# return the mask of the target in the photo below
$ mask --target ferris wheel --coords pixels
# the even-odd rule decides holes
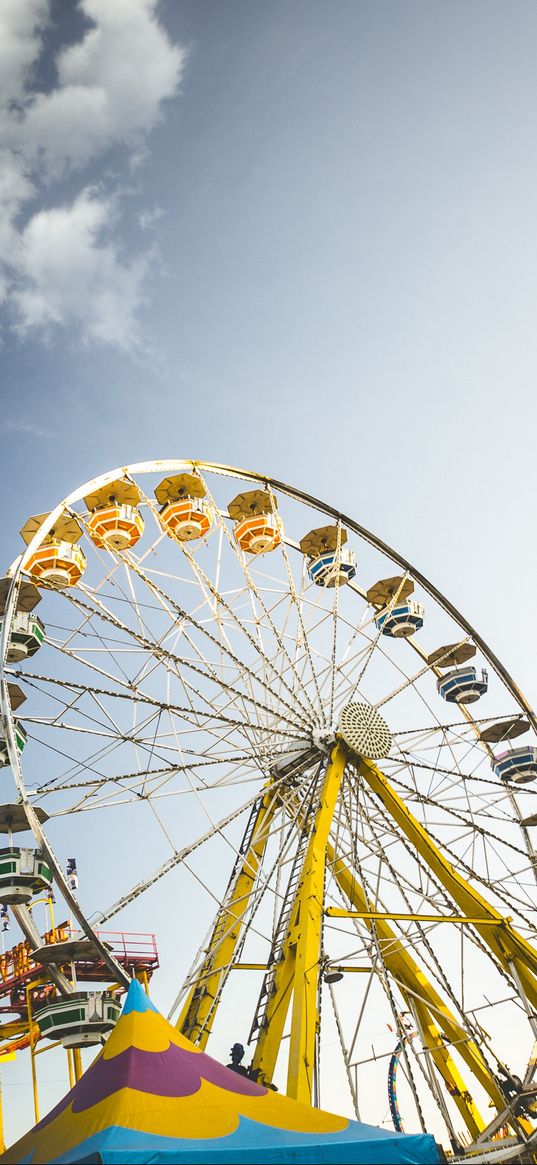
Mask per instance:
[[[9,841],[0,854],[0,897],[50,977],[51,990],[42,1004],[41,1031],[81,1046],[84,1026],[102,1039],[118,1014],[117,996],[105,991],[91,1021],[80,986],[68,974],[75,943],[100,960],[109,980],[125,987],[130,976],[101,934],[110,920],[143,919],[146,902],[162,924],[179,974],[169,1015],[200,1048],[231,1033],[245,1051],[245,1071],[301,1100],[355,1111],[357,1118],[379,1123],[391,1112],[398,1127],[432,1129],[456,1152],[494,1151],[498,1161],[537,1137],[537,1058],[537,857],[532,840],[537,818],[536,717],[501,662],[455,607],[406,560],[350,517],[294,488],[260,474],[196,461],[162,461],[118,468],[80,487],[49,512],[32,516],[21,530],[25,548],[0,584],[3,724],[0,742],[3,790],[0,825]],[[53,886],[78,928],[66,943],[43,941],[31,904]],[[77,1006],[79,1044],[65,1018],[70,997]],[[72,852],[84,854],[85,875],[78,890]]]

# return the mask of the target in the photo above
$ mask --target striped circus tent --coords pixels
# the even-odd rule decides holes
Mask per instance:
[[[123,1163],[131,1165],[153,1162],[181,1163],[268,1162],[349,1163],[434,1163],[440,1159],[433,1136],[400,1134],[360,1123],[300,1104],[223,1066],[199,1050],[159,1014],[137,981],[132,981],[120,1019],[98,1057],[71,1091],[47,1116],[0,1158],[1,1164],[49,1162]]]

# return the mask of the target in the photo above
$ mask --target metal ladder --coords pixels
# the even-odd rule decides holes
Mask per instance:
[[[267,966],[248,1040],[250,1044],[257,1033],[267,1027],[267,1008],[274,989],[274,981],[277,968],[282,958],[303,869],[303,861],[313,828],[304,826],[300,831],[299,842],[294,856],[290,875],[270,951]],[[317,797],[323,774],[320,769],[310,796],[310,805]],[[312,823],[315,818],[314,814],[308,818]]]
[[[195,1018],[197,1014],[197,1006],[206,992],[205,979],[210,976],[216,952],[224,935],[225,923],[228,907],[233,898],[235,887],[243,867],[245,855],[249,852],[251,845],[258,815],[264,799],[263,793],[253,804],[235,860],[222,904],[219,909],[209,943],[199,964],[193,974],[193,979],[203,973],[203,979],[196,985],[189,1010],[189,1019],[192,1018],[184,1034],[189,1035],[195,1029]],[[211,1004],[211,1015],[219,999],[229,973],[229,969],[222,969],[218,990]]]

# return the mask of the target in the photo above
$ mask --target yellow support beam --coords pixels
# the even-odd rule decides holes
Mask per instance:
[[[525,938],[516,931],[508,918],[504,918],[486,899],[457,872],[393,788],[386,777],[372,761],[361,757],[357,759],[358,770],[373,792],[377,795],[392,818],[402,830],[468,920],[472,918],[472,924],[508,974],[512,974],[512,963],[519,977],[521,986],[531,1006],[537,1009],[537,952]]]
[[[346,763],[346,751],[337,743],[333,748],[325,774],[315,821],[303,864],[301,878],[292,910],[281,962],[277,968],[271,997],[268,1002],[265,1025],[260,1034],[253,1059],[253,1067],[258,1070],[261,1078],[272,1079],[289,1007],[292,1002],[287,1085],[287,1095],[307,1104],[311,1104],[318,1023],[318,990],[324,903],[324,888],[327,843]]]
[[[13,1020],[0,1025],[0,1041],[9,1041],[26,1032],[28,1028],[28,1024],[26,1020]]]
[[[67,1048],[66,1051],[69,1079],[69,1086],[71,1090],[74,1087],[75,1083],[74,1066],[72,1052],[72,1048]]]
[[[503,926],[505,920],[492,918],[488,919],[467,917],[466,915],[451,916],[405,912],[396,913],[388,912],[350,910],[329,906],[325,912],[328,917],[341,918],[355,918],[365,920],[369,919],[376,920],[385,919],[395,921],[405,921],[423,923],[447,923],[473,925],[478,923],[482,925]]]
[[[244,858],[230,898],[223,906],[217,916],[205,958],[197,974],[196,981],[189,991],[176,1025],[181,1032],[203,1049],[206,1045],[213,1025],[216,1013],[215,1001],[218,1002],[224,974],[233,961],[243,922],[250,900],[261,861],[269,838],[270,828],[278,803],[275,793],[269,787],[260,806],[254,827],[250,846]]]
[[[311,1103],[316,1043],[318,1031],[318,990],[324,903],[324,892],[327,844],[346,763],[346,751],[337,743],[333,750],[326,773],[313,833],[304,863],[304,877],[297,894],[297,911],[289,941],[295,945],[295,963],[287,1087],[287,1095],[307,1104]]]

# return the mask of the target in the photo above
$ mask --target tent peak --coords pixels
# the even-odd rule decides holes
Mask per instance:
[[[157,1009],[151,1001],[148,995],[137,979],[132,979],[126,996],[123,1008],[122,1015],[127,1015],[133,1012],[143,1013],[150,1010],[158,1014]]]

